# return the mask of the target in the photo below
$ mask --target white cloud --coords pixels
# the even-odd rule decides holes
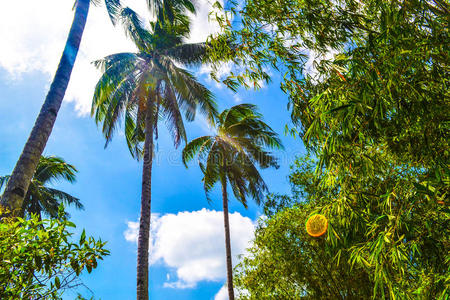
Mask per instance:
[[[215,295],[214,300],[226,300],[230,299],[228,297],[228,290],[226,285],[225,285],[218,291],[219,292]]]
[[[240,96],[239,94],[234,94],[233,97],[234,102],[237,104],[239,104],[243,102],[243,100]]]
[[[196,122],[194,124],[200,128],[205,133],[209,135],[212,135],[217,133],[217,131],[215,127],[211,125],[211,124],[205,116],[201,114],[197,114],[196,118]]]
[[[139,222],[135,222],[129,221],[127,223],[127,228],[124,233],[124,236],[127,241],[137,243],[138,239],[139,226]]]
[[[210,64],[205,64],[201,66],[197,73],[198,76],[203,76],[207,83],[213,86],[218,89],[221,89],[225,87],[223,80],[230,76],[231,73],[238,74],[243,74],[245,71],[245,66],[228,61],[228,62],[219,63],[215,68]],[[261,79],[256,82],[260,89],[264,89],[268,85]],[[250,88],[254,86],[252,82],[248,78],[244,78],[246,83]],[[269,76],[273,75],[272,71],[268,68],[264,68],[264,72],[266,72]],[[215,76],[220,82],[217,81],[212,78],[211,74],[214,70]],[[235,102],[239,103],[238,99],[234,98]]]
[[[224,285],[217,293],[214,298],[214,300],[229,300],[228,293],[227,285]],[[249,291],[242,291],[235,289],[234,288],[234,293],[236,298],[239,298],[239,296],[244,295],[249,295],[248,292]]]
[[[124,237],[126,241],[137,244],[138,240],[139,228],[139,222],[127,221],[127,228],[124,232]],[[152,213],[151,216],[151,226],[150,224],[151,229],[156,228],[154,227],[158,225],[158,220],[160,215],[157,213]],[[154,244],[150,243],[149,248],[149,252],[153,252],[153,245]]]
[[[28,1],[25,6],[22,1],[7,1],[3,3],[0,12],[0,35],[2,39],[2,47],[0,47],[0,66],[4,68],[15,75],[19,75],[23,72],[38,70],[48,73],[53,73],[61,53],[64,42],[60,42],[65,39],[64,28],[67,32],[73,17],[70,1],[54,1],[44,0],[42,1]]]
[[[218,89],[220,89],[224,88],[224,84],[215,80],[214,81],[210,75],[213,70],[213,66],[210,64],[205,64],[200,67],[200,68],[197,73],[198,77],[203,75],[205,79],[209,84],[214,86]],[[215,75],[218,80],[221,81],[225,79],[229,76],[233,68],[234,72],[236,68],[236,66],[234,66],[232,62],[225,62],[220,64],[214,71],[215,71]]]
[[[175,281],[167,281],[164,286],[174,288],[194,288],[199,281],[223,281],[226,277],[225,250],[224,239],[223,214],[221,211],[203,209],[199,211],[187,212],[180,212],[176,214],[167,214],[157,217],[152,217],[153,221],[151,232],[152,248],[150,258],[151,264],[162,263],[175,271],[177,277]],[[250,246],[250,241],[253,237],[254,227],[252,220],[237,213],[230,214],[231,241],[234,265],[239,262],[239,256],[245,253],[245,249]],[[126,240],[136,242],[138,225],[134,222],[128,222],[128,228],[124,233]]]
[[[42,73],[50,83],[60,58],[74,14],[72,8],[74,1],[42,0],[38,1],[27,1],[25,5],[22,1],[7,1],[3,3],[0,12],[0,35],[2,42],[0,49],[0,67],[6,70],[14,81],[19,82],[22,74],[38,71]],[[104,6],[97,7],[91,6],[80,48],[66,95],[65,101],[74,102],[76,110],[83,115],[89,113],[95,85],[101,75],[90,62],[100,59],[107,55],[120,52],[135,51],[135,46],[125,36],[121,27],[113,28]],[[207,0],[200,0],[198,6],[198,14],[193,19],[191,41],[200,41],[206,39],[207,35],[217,30],[217,25],[208,23],[208,13],[212,6]],[[123,4],[129,6],[148,19],[149,14],[144,0],[123,0]]]
[[[213,8],[213,5],[216,0],[195,0],[196,11],[196,15],[190,15],[192,19],[190,36],[188,42],[194,43],[197,42],[202,42],[206,41],[207,37],[212,34],[220,32],[220,27],[218,23],[214,19],[214,13],[210,15],[211,11],[212,12],[217,10]],[[219,2],[223,7],[223,1],[221,0]]]

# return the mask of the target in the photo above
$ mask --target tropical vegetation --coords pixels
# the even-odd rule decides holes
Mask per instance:
[[[203,43],[186,43],[191,31],[190,16],[196,12],[196,3],[189,0],[146,0],[152,19],[145,21],[131,8],[123,6],[119,0],[105,0],[106,10],[113,25],[123,26],[126,35],[135,45],[137,51],[112,54],[93,63],[102,73],[94,91],[91,114],[108,144],[120,125],[132,158],[143,161],[137,258],[136,299],[149,299],[149,255],[153,159],[160,121],[166,124],[175,146],[186,143],[181,155],[184,165],[198,157],[207,200],[211,202],[213,189],[218,182],[222,190],[228,297],[243,299],[448,299],[450,292],[450,164],[449,25],[450,5],[447,0],[378,1],[338,0],[256,0],[217,2],[214,7],[220,11],[214,16],[222,29]],[[0,218],[0,299],[61,298],[63,291],[80,286],[79,276],[84,269],[91,273],[98,261],[110,253],[100,239],[87,238],[83,229],[78,243],[71,242],[73,225],[61,204],[83,207],[78,198],[49,186],[57,180],[74,182],[77,169],[60,158],[42,155],[56,120],[78,52],[91,0],[76,0],[74,18],[58,68],[35,124],[11,175],[0,177],[1,203]],[[290,120],[284,120],[287,135],[303,142],[308,154],[297,158],[289,175],[291,194],[270,194],[260,170],[279,166],[273,150],[282,149],[281,140],[252,103],[225,108],[219,115],[215,96],[194,75],[194,70],[205,64],[212,67],[211,77],[238,93],[241,87],[258,89],[273,79],[280,82],[280,89],[287,95]],[[249,199],[262,204],[265,217],[260,219],[249,252],[233,271],[229,219],[229,187],[234,198],[246,207]],[[188,141],[185,122],[194,120],[200,112],[212,127],[211,134]],[[224,64],[232,68],[223,79]]]
[[[257,1],[248,1],[242,10],[233,5],[229,14],[240,14],[244,27],[233,29],[225,18],[222,25],[227,34],[211,42],[215,45],[211,54],[223,60],[223,53],[245,68],[240,74],[234,73],[224,81],[232,87],[242,82],[266,79],[268,66],[278,70],[283,74],[281,88],[288,94],[293,126],[287,130],[294,135],[301,137],[305,145],[318,160],[315,174],[320,180],[313,192],[332,190],[334,195],[328,198],[316,198],[313,211],[327,216],[332,226],[342,228],[327,236],[328,241],[347,255],[351,266],[364,269],[372,282],[373,298],[406,299],[415,298],[432,299],[446,299],[448,295],[449,247],[449,216],[448,203],[450,170],[449,166],[449,126],[448,117],[450,110],[448,88],[448,21],[449,5],[447,1],[348,1]],[[316,62],[310,65],[308,55],[316,56]],[[362,239],[353,235],[360,230]]]
[[[84,284],[78,276],[85,270],[89,273],[98,266],[98,261],[109,255],[109,251],[105,249],[105,244],[102,240],[87,236],[83,229],[78,242],[72,242],[73,234],[69,228],[75,228],[75,224],[69,221],[63,206],[59,206],[56,218],[40,220],[36,214],[31,214],[29,219],[6,217],[0,223],[0,273],[0,299],[62,299],[62,293],[67,290],[76,288]],[[8,213],[2,208],[2,214]]]

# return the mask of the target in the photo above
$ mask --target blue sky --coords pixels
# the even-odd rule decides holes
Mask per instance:
[[[88,113],[92,93],[98,74],[88,62],[108,54],[133,49],[119,30],[110,26],[102,7],[92,9],[70,86],[44,154],[60,156],[78,168],[77,182],[73,184],[59,183],[57,187],[80,198],[85,207],[84,211],[69,210],[78,232],[85,228],[88,234],[106,240],[111,254],[90,275],[83,275],[83,282],[93,291],[96,298],[107,299],[135,299],[136,225],[140,207],[141,164],[131,158],[122,135],[118,131],[109,147],[104,150],[104,139]],[[202,188],[201,174],[197,164],[191,164],[189,170],[183,166],[180,159],[180,149],[175,150],[169,135],[161,123],[153,174],[152,204],[153,222],[150,276],[150,296],[154,299],[226,299],[223,287],[225,276],[223,225],[221,196],[217,189],[213,194],[214,203],[207,204]],[[42,0],[40,5],[32,4],[26,8],[14,1],[0,13],[0,38],[5,41],[0,50],[0,174],[10,174],[26,140],[45,96],[53,73],[60,56],[72,17],[71,7],[73,1]],[[208,79],[207,68],[195,71],[201,81],[215,93],[221,110],[238,103],[247,102],[257,104],[267,121],[281,136],[286,149],[278,152],[281,166],[280,170],[266,170],[262,173],[272,192],[285,193],[290,190],[286,179],[295,156],[305,152],[301,141],[283,135],[284,127],[289,120],[289,114],[286,109],[287,98],[279,89],[276,75],[273,83],[256,92],[242,91],[236,95]],[[243,254],[252,236],[254,223],[261,214],[261,209],[251,202],[247,210],[230,196],[232,242],[234,255]],[[200,15],[194,21],[194,40],[200,40],[215,28],[207,22],[208,5],[201,1]],[[189,140],[209,132],[205,121],[200,118],[187,126]],[[16,19],[23,20],[17,27],[8,29],[8,24]],[[144,0],[130,1],[137,9],[143,6]],[[69,293],[65,298],[72,299],[74,295]]]

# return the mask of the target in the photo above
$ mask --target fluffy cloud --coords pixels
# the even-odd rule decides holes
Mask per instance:
[[[20,80],[22,74],[37,71],[43,73],[50,83],[60,58],[73,17],[72,8],[74,1],[40,0],[42,1],[29,1],[25,4],[21,1],[7,1],[3,3],[0,12],[0,35],[2,42],[0,49],[0,67],[6,70],[14,81]],[[110,54],[135,50],[134,46],[125,36],[122,29],[113,27],[103,6],[97,7],[91,6],[80,49],[65,98],[66,101],[75,103],[76,110],[81,114],[87,114],[90,110],[91,103],[94,87],[100,76],[100,74],[90,62]],[[193,18],[193,25],[190,41],[201,41],[206,39],[207,35],[217,30],[217,26],[208,22],[208,15],[212,5],[206,0],[198,0],[198,15]],[[122,0],[123,4],[129,6],[137,11],[145,18],[149,17],[145,2],[141,0]]]
[[[55,61],[54,57],[60,53],[62,45],[60,41],[64,38],[64,33],[61,32],[61,27],[68,28],[71,22],[71,18],[70,1],[30,1],[25,5],[19,1],[8,1],[2,4],[2,10],[0,10],[0,35],[2,39],[2,47],[0,47],[0,66],[12,73],[18,75],[23,72],[38,70],[49,73],[56,67]],[[59,13],[53,15],[49,10],[50,7]]]
[[[226,300],[230,299],[228,297],[228,293],[227,286],[224,285],[218,292],[215,296],[214,299],[215,300]]]
[[[209,35],[214,34],[220,31],[220,26],[214,20],[214,15],[213,11],[217,11],[213,8],[213,4],[217,1],[215,0],[197,0],[194,1],[196,8],[196,15],[191,15],[192,22],[190,36],[188,42],[201,42],[205,41]],[[218,1],[223,7],[223,0]]]
[[[225,281],[226,274],[223,217],[223,212],[204,209],[199,211],[187,212],[180,212],[176,214],[167,214],[153,218],[151,237],[152,248],[150,258],[151,264],[161,263],[175,270],[177,277],[176,281],[167,281],[164,286],[174,288],[194,288],[199,281]],[[231,213],[230,220],[233,260],[233,264],[239,263],[239,255],[245,254],[245,249],[249,247],[249,243],[253,236],[254,226],[252,220],[237,213]],[[128,222],[128,227],[124,234],[127,241],[137,242],[138,226],[136,222]]]
[[[136,222],[128,221],[127,224],[127,228],[124,233],[124,236],[127,241],[137,243],[138,239],[139,223],[140,222]]]

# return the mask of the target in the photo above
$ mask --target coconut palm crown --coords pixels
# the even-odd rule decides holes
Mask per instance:
[[[228,202],[227,187],[229,183],[237,200],[247,207],[247,199],[252,198],[259,204],[268,188],[258,171],[257,166],[261,168],[278,167],[276,159],[266,148],[282,148],[282,144],[277,135],[267,124],[262,121],[262,117],[256,110],[256,106],[248,104],[241,104],[225,110],[218,117],[216,134],[211,136],[205,136],[192,140],[184,149],[182,153],[182,160],[185,165],[197,155],[201,158],[199,163],[204,175],[202,180],[208,201],[210,201],[209,192],[218,181],[222,187],[226,258],[228,295],[230,300],[234,300],[232,268],[231,243],[228,210]]]
[[[138,158],[143,154],[140,142],[144,140],[145,124],[145,117],[150,104],[152,107],[155,137],[158,133],[158,119],[163,119],[173,135],[175,146],[179,145],[182,140],[186,141],[186,133],[183,121],[182,112],[186,120],[191,121],[195,118],[197,110],[206,115],[211,122],[217,114],[216,104],[213,95],[209,90],[196,80],[195,76],[181,66],[193,66],[201,64],[206,52],[206,43],[184,43],[183,39],[189,36],[189,21],[184,15],[179,14],[172,23],[163,16],[155,22],[150,22],[147,28],[137,14],[131,9],[127,7],[117,12],[117,18],[121,21],[127,35],[135,44],[138,49],[138,53],[119,53],[108,56],[94,63],[103,73],[96,87],[91,112],[98,124],[102,123],[102,130],[106,140],[106,145],[111,139],[119,119],[124,118],[125,134],[129,149],[134,158]]]
[[[56,218],[58,214],[58,209],[61,203],[68,205],[73,205],[78,209],[83,209],[83,206],[79,199],[67,193],[57,189],[52,188],[48,186],[56,181],[65,180],[71,183],[75,182],[77,169],[74,166],[67,163],[61,158],[53,156],[42,156],[40,159],[24,200],[22,210],[24,215],[36,214],[41,219],[42,214],[47,215],[53,218]],[[7,182],[11,176],[7,175],[5,176],[0,176],[0,191]]]
[[[256,110],[256,106],[249,104],[241,104],[225,110],[220,114],[217,120],[217,133],[212,136],[205,136],[194,139],[185,147],[182,153],[182,158],[185,165],[198,154],[200,159],[199,164],[204,173],[203,182],[207,197],[210,202],[209,192],[217,182],[224,180],[229,183],[237,200],[246,207],[248,197],[253,198],[258,204],[262,200],[267,187],[257,168],[278,167],[277,159],[265,148],[279,149],[283,148],[280,140],[277,135],[267,124],[262,121],[262,116]]]
[[[189,17],[184,13],[188,11],[195,14],[196,10],[194,4],[189,0],[146,0],[147,7],[151,13],[152,17],[158,18],[160,20],[165,19],[172,23],[177,19],[178,21],[183,20],[189,22]],[[114,25],[121,19],[121,13],[123,10],[120,0],[105,0],[106,7],[111,21]]]

